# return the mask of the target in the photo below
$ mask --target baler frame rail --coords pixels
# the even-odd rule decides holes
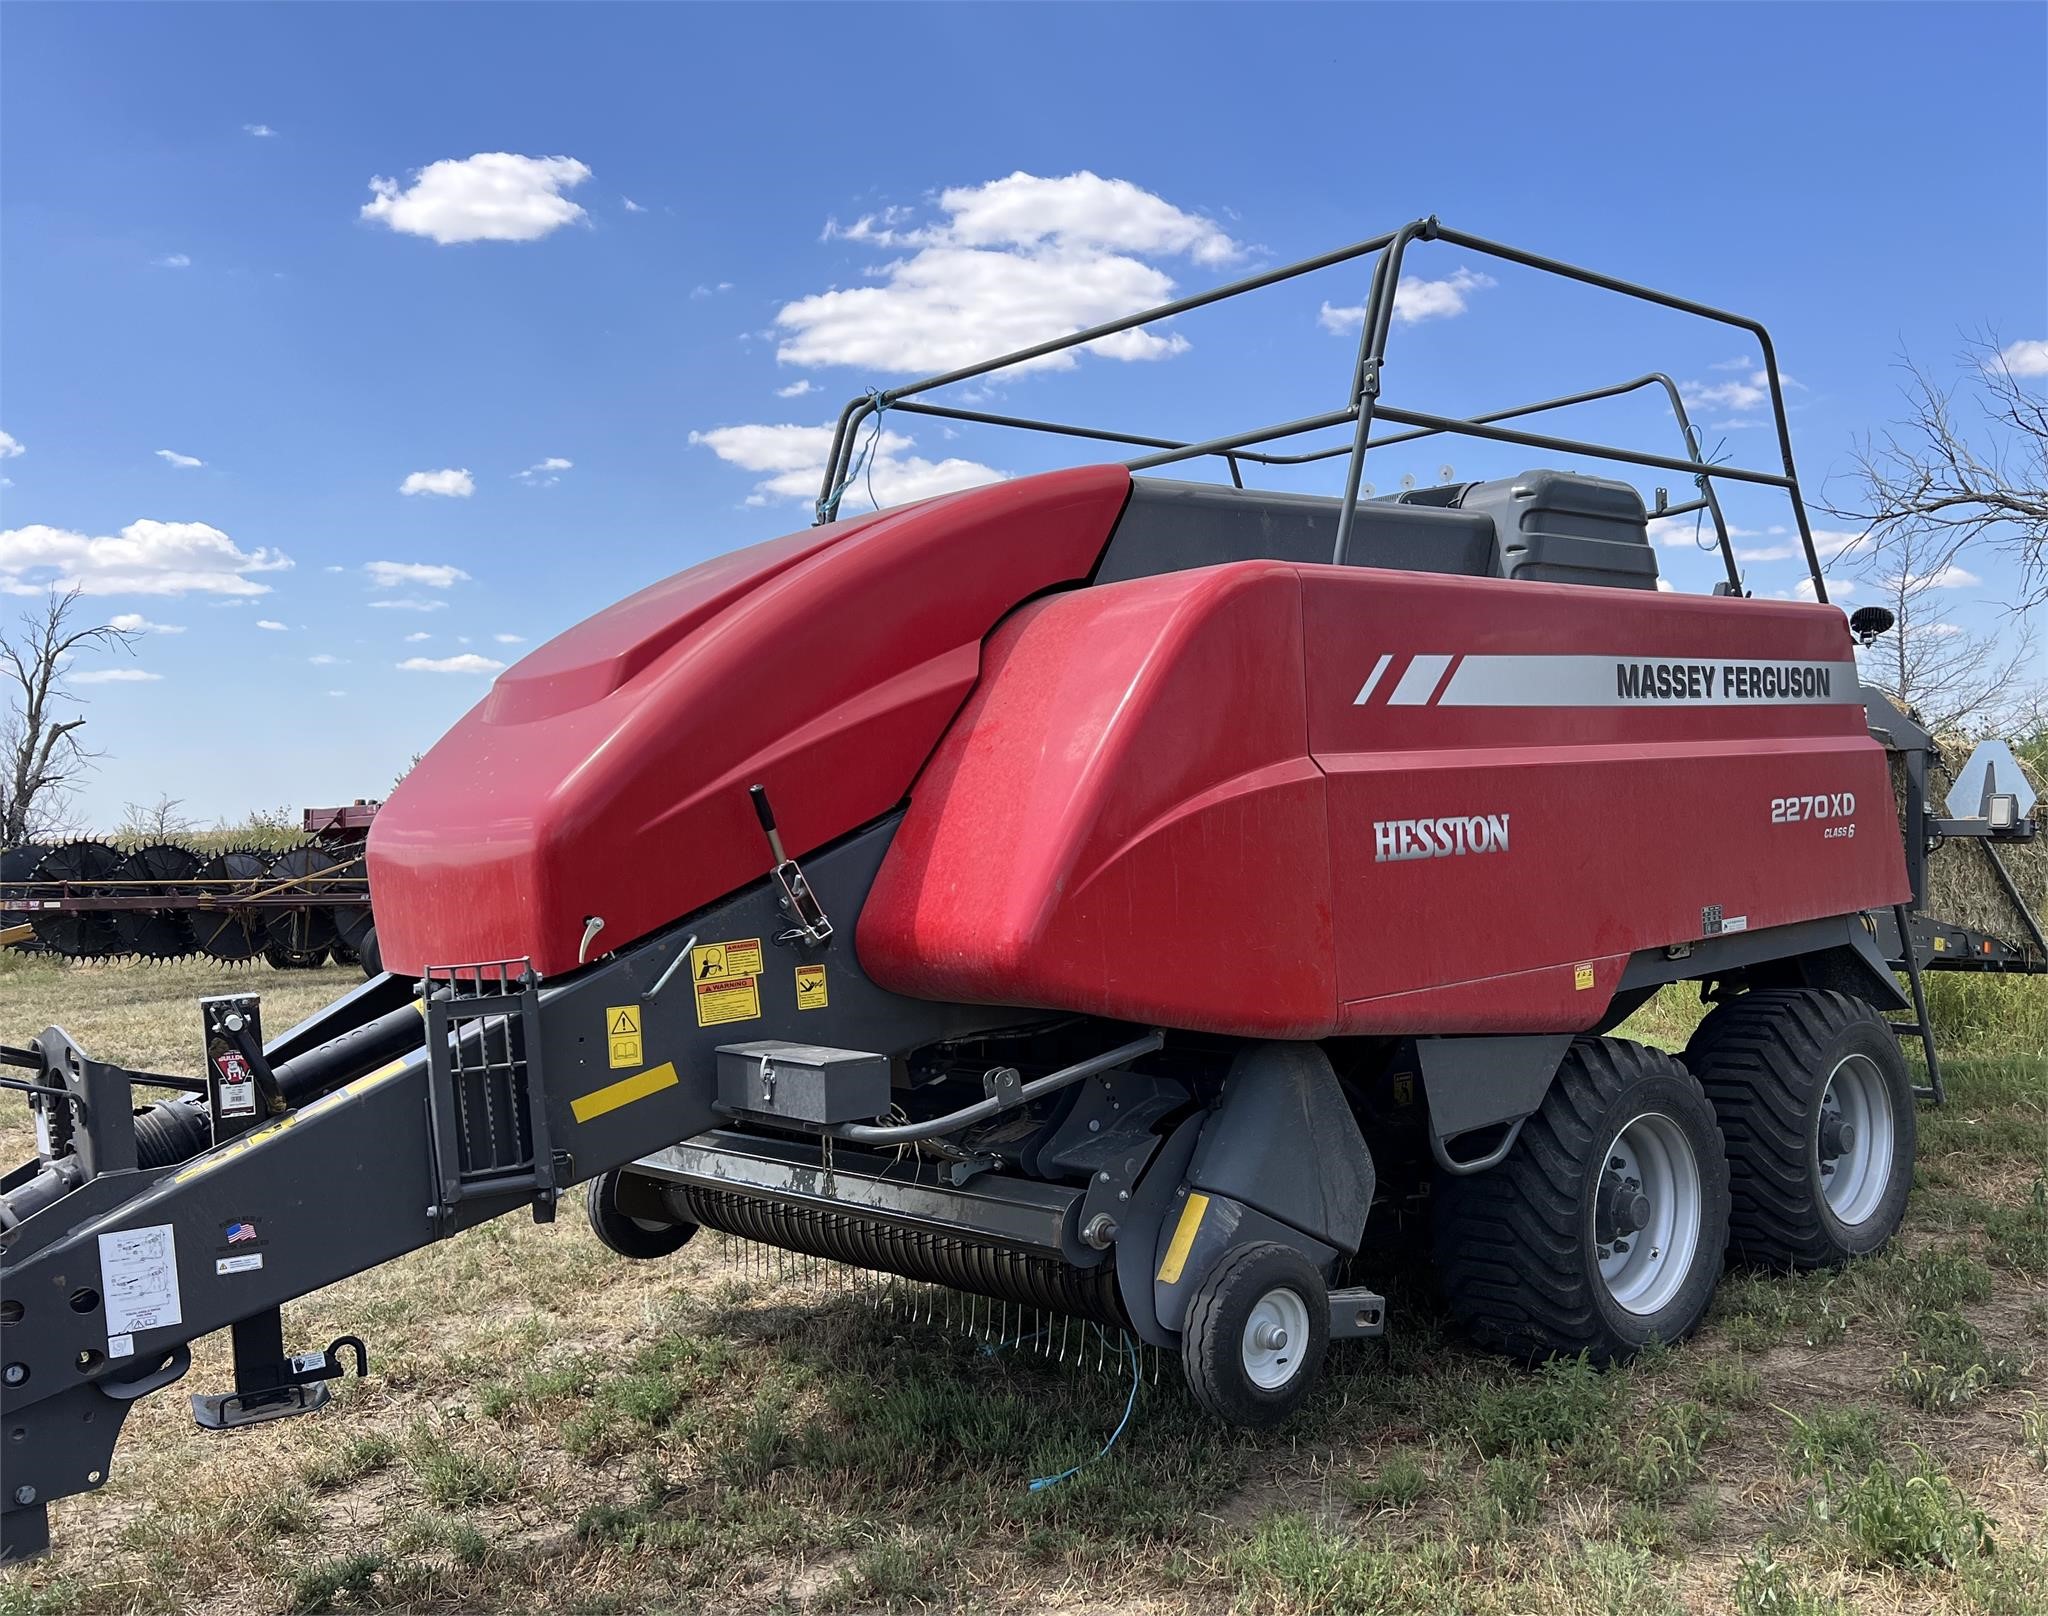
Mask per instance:
[[[1473,437],[1689,475],[1700,498],[1655,511],[1662,516],[1702,511],[1712,515],[1731,594],[1741,594],[1740,575],[1714,485],[1717,478],[1780,489],[1791,504],[1816,600],[1827,602],[1826,584],[1799,485],[1774,345],[1762,322],[1610,275],[1444,226],[1431,215],[1336,251],[1291,263],[984,361],[850,399],[839,416],[815,510],[817,525],[833,522],[855,471],[860,425],[889,410],[1152,449],[1125,462],[1134,472],[1211,456],[1224,459],[1234,485],[1242,487],[1240,462],[1284,466],[1349,456],[1331,561],[1345,563],[1369,449],[1439,434]],[[1759,343],[1783,468],[1776,472],[1707,460],[1675,384],[1663,372],[1533,403],[1461,417],[1404,409],[1380,403],[1381,381],[1404,254],[1414,241],[1438,242],[1744,331]],[[992,374],[1367,256],[1376,258],[1345,408],[1199,441],[1153,437],[1084,425],[914,402],[922,394]],[[1654,384],[1665,388],[1689,452],[1681,457],[1503,426],[1505,421],[1621,395]],[[1347,424],[1353,425],[1352,442],[1295,455],[1275,454],[1259,446]],[[1410,430],[1374,438],[1376,419]]]

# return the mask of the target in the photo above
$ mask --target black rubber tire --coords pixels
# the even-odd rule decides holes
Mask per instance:
[[[1909,1072],[1891,1024],[1868,1002],[1836,991],[1753,990],[1717,1007],[1698,1028],[1684,1056],[1715,1106],[1727,1146],[1731,1176],[1731,1253],[1746,1263],[1778,1269],[1836,1266],[1879,1249],[1895,1234],[1906,1212],[1917,1139],[1917,1116]],[[1818,1145],[1823,1095],[1839,1063],[1852,1054],[1867,1054],[1882,1075],[1891,1101],[1893,1152],[1889,1184],[1876,1207],[1857,1225],[1843,1224],[1826,1202]]]
[[[1432,1234],[1436,1266],[1452,1313],[1478,1343],[1523,1359],[1582,1354],[1602,1365],[1628,1358],[1654,1340],[1672,1344],[1696,1330],[1710,1303],[1724,1260],[1729,1206],[1728,1171],[1714,1111],[1697,1081],[1676,1058],[1639,1044],[1607,1038],[1580,1038],[1567,1053],[1539,1109],[1526,1122],[1509,1156],[1485,1173],[1437,1176]],[[1691,1269],[1669,1302],[1654,1314],[1636,1314],[1618,1305],[1600,1277],[1592,1214],[1608,1149],[1627,1123],[1648,1111],[1672,1119],[1692,1149],[1699,1176],[1700,1224]]]
[[[364,935],[358,951],[361,968],[366,978],[373,978],[382,974],[384,969],[376,930],[373,925]]]
[[[592,1178],[586,1186],[585,1211],[591,1229],[601,1243],[616,1254],[634,1260],[652,1260],[674,1254],[693,1237],[699,1227],[694,1223],[654,1223],[633,1217],[618,1209],[615,1192],[623,1169],[615,1169]]]
[[[1182,1332],[1182,1359],[1187,1381],[1198,1402],[1211,1413],[1235,1426],[1269,1428],[1283,1423],[1304,1401],[1320,1374],[1329,1339],[1329,1297],[1322,1277],[1301,1253],[1275,1242],[1253,1242],[1230,1252],[1206,1275],[1190,1301]],[[1246,1371],[1240,1346],[1254,1306],[1273,1289],[1290,1289],[1300,1298],[1308,1318],[1308,1335],[1291,1378],[1273,1389],[1259,1386]]]

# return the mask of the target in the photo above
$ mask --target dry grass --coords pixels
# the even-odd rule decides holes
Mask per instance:
[[[1467,1352],[1447,1336],[1423,1276],[1394,1262],[1385,1280],[1399,1305],[1387,1343],[1340,1349],[1312,1409],[1284,1434],[1255,1438],[1218,1430],[1194,1412],[1171,1369],[1142,1390],[1132,1425],[1110,1458],[1038,1493],[1027,1482],[1092,1455],[1123,1411],[1125,1381],[1027,1348],[995,1352],[821,1280],[730,1257],[706,1236],[666,1263],[631,1265],[604,1254],[575,1216],[547,1228],[508,1218],[287,1308],[294,1346],[355,1329],[371,1343],[373,1373],[322,1415],[215,1438],[192,1428],[179,1388],[137,1406],[106,1489],[54,1509],[55,1554],[0,1578],[0,1613],[399,1609],[575,1612],[1043,1609],[1099,1616],[1176,1611],[1969,1612],[2016,1616],[2048,1608],[2048,1425],[2040,1413],[2048,1342],[2048,1075],[2043,984],[2017,983],[1987,1009],[1983,1053],[1953,1062],[1954,1106],[1924,1117],[1923,1183],[1901,1248],[1844,1273],[1795,1279],[1733,1274],[1699,1340],[1605,1377],[1564,1365],[1533,1376]],[[8,1027],[63,1023],[95,1053],[147,1065],[191,1065],[192,997],[231,984],[260,988],[272,1030],[350,984],[350,975],[30,965],[0,971]],[[1680,1045],[1696,1014],[1674,992],[1645,1010],[1633,1032]],[[1931,1411],[1897,1375],[1901,1365],[1944,1370],[1964,1388]],[[227,1384],[224,1341],[196,1349],[191,1388]],[[27,1131],[9,1107],[0,1159],[23,1155]]]

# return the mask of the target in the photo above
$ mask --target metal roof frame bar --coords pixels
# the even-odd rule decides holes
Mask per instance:
[[[852,467],[860,424],[888,410],[1118,444],[1153,451],[1126,460],[1133,471],[1209,456],[1224,458],[1234,484],[1242,488],[1241,464],[1298,465],[1348,455],[1345,488],[1331,560],[1341,565],[1346,558],[1369,449],[1441,434],[1509,443],[1687,474],[1700,496],[1679,506],[1660,505],[1655,514],[1710,513],[1731,592],[1740,593],[1740,576],[1714,483],[1719,479],[1782,489],[1790,500],[1817,601],[1829,598],[1797,477],[1774,343],[1760,321],[1444,226],[1432,215],[1391,232],[997,357],[850,400],[839,416],[817,506],[817,523],[833,521]],[[1408,410],[1379,402],[1401,264],[1410,242],[1436,241],[1748,332],[1760,346],[1783,470],[1771,471],[1707,461],[1676,384],[1660,371],[1624,382],[1465,418]],[[921,402],[919,396],[1367,256],[1375,259],[1347,406],[1308,417],[1194,442]],[[1501,423],[1654,386],[1665,391],[1687,453],[1673,456],[1526,430]],[[1264,445],[1345,424],[1353,426],[1350,443],[1298,453],[1276,453]],[[1379,420],[1409,429],[1375,437],[1372,429]]]

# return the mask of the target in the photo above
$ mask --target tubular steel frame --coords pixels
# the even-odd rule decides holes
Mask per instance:
[[[1741,593],[1740,575],[1714,483],[1720,479],[1780,489],[1789,497],[1817,602],[1829,599],[1799,485],[1773,341],[1759,321],[1444,226],[1432,216],[1335,251],[1270,270],[1004,355],[852,399],[839,416],[815,512],[817,525],[833,522],[856,465],[859,427],[887,410],[1117,444],[1151,451],[1125,460],[1133,472],[1209,456],[1224,459],[1234,485],[1243,488],[1241,464],[1284,466],[1349,457],[1332,559],[1345,562],[1369,450],[1441,434],[1516,444],[1690,475],[1699,497],[1677,505],[1658,504],[1653,516],[1705,512],[1711,517],[1731,593]],[[1463,418],[1408,410],[1380,403],[1381,383],[1402,261],[1414,241],[1439,242],[1748,332],[1760,346],[1783,468],[1781,473],[1707,461],[1675,382],[1659,371],[1625,382]],[[1193,442],[916,401],[922,395],[1370,255],[1375,259],[1347,406],[1300,419]],[[1663,389],[1683,439],[1685,455],[1675,456],[1539,433],[1501,423],[1649,388]],[[1351,443],[1299,453],[1276,453],[1266,444],[1352,423]],[[1376,420],[1409,429],[1374,437]]]

